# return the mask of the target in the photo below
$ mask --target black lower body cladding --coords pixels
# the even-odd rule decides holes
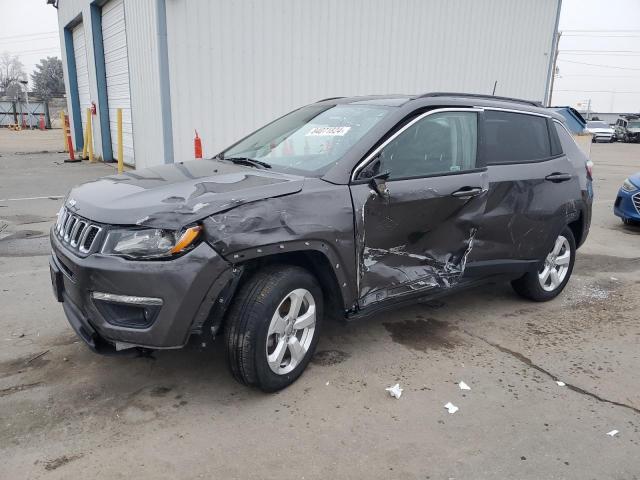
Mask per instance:
[[[181,347],[186,343],[195,325],[204,322],[219,294],[229,283],[233,275],[231,265],[224,260],[207,243],[202,243],[186,255],[169,261],[132,261],[120,258],[101,255],[92,255],[85,258],[78,257],[65,249],[54,235],[50,235],[52,254],[50,261],[54,291],[58,299],[62,300],[65,313],[73,329],[92,349],[102,353],[108,350],[113,351],[116,344],[123,346],[133,345],[152,349]],[[141,298],[129,298],[130,303],[111,302],[96,298],[102,294]]]

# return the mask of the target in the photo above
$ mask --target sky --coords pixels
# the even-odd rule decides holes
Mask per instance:
[[[580,102],[585,106],[591,99],[591,111],[624,113],[640,112],[640,0],[563,0],[559,28],[562,33],[559,45],[559,53],[557,65],[559,71],[554,83],[553,104],[575,106]]]
[[[46,4],[46,0],[0,0],[0,52],[8,51],[11,55],[18,55],[25,68],[25,72],[30,74],[40,59],[49,56],[56,56],[61,59],[56,8]]]
[[[597,112],[640,112],[640,0],[563,0],[559,29],[562,33],[557,64],[558,74],[555,79],[552,101],[554,105],[568,105],[584,108],[591,99],[591,110]],[[0,0],[0,52],[6,51],[18,55],[30,74],[40,59],[49,56],[60,56],[60,48],[56,10],[44,0]]]

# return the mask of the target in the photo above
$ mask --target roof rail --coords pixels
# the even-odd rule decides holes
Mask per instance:
[[[516,98],[499,96],[480,94],[467,93],[445,92],[432,92],[423,94],[416,97],[416,98],[435,97],[445,97],[443,96],[455,97],[474,98],[492,100],[497,100],[525,104],[538,107],[543,107],[542,103],[534,101],[520,99]]]
[[[346,97],[338,96],[336,97],[330,97],[319,100],[314,103],[319,103],[325,101],[340,99],[345,98]]]

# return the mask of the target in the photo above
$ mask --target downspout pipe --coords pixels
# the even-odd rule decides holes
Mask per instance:
[[[164,155],[164,163],[174,163],[171,100],[169,69],[167,29],[166,0],[156,0],[156,31],[158,50],[158,71],[160,95],[161,115],[161,125]]]

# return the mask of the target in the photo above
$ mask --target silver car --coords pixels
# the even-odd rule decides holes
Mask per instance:
[[[614,137],[615,131],[611,126],[606,123],[602,121],[588,121],[586,125],[586,130],[593,135],[592,142],[614,142]]]

